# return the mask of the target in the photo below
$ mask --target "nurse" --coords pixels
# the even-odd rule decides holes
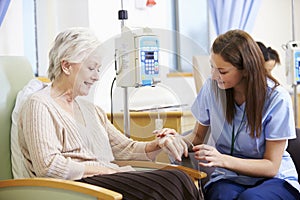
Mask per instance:
[[[273,199],[300,199],[297,171],[290,156],[286,150],[288,139],[295,138],[295,125],[291,99],[288,93],[271,74],[264,70],[264,58],[257,44],[249,34],[241,30],[231,30],[217,37],[212,46],[210,58],[212,76],[205,82],[192,107],[192,111],[197,121],[194,131],[186,137],[194,144],[195,157],[199,162],[200,167],[215,168],[204,188],[205,192],[205,199]],[[209,138],[207,144],[203,144],[205,136]]]
[[[265,62],[264,66],[265,66],[266,69],[270,74],[273,69],[274,69],[277,64],[280,64],[280,58],[278,52],[270,47],[266,47],[262,42],[257,41],[257,43],[261,50],[263,54]]]

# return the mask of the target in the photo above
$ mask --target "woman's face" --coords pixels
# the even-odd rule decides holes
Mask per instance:
[[[211,63],[211,69],[212,79],[216,81],[217,81],[218,87],[221,89],[226,89],[233,88],[237,87],[242,84],[243,75],[243,71],[239,70],[230,63],[225,61],[222,57],[218,54],[211,53],[210,61]]]
[[[276,61],[274,60],[269,60],[265,62],[264,65],[266,69],[268,72],[268,73],[272,73],[271,72],[274,68],[276,65]]]
[[[74,79],[74,86],[73,90],[76,96],[84,96],[88,95],[89,92],[91,87],[95,82],[99,80],[99,71],[100,65],[96,62],[92,60],[89,60],[83,63],[73,64],[72,63],[72,67],[74,65],[75,76]]]

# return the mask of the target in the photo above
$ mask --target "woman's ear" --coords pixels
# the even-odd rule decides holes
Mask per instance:
[[[63,72],[67,75],[70,75],[70,70],[71,64],[67,61],[63,60],[61,63],[61,67]]]
[[[243,76],[244,77],[248,77],[248,74],[246,70],[244,68],[242,72]]]

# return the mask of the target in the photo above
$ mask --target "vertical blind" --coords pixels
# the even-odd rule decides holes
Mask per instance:
[[[10,0],[1,0],[0,3],[0,28],[1,26],[1,25],[3,21],[7,10],[10,3]]]

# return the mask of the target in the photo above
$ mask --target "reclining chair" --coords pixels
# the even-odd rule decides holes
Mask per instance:
[[[117,192],[100,187],[70,180],[65,180],[50,178],[35,178],[13,179],[11,160],[10,135],[11,127],[11,115],[14,107],[15,101],[18,91],[22,89],[30,80],[34,78],[33,72],[30,64],[25,57],[11,56],[0,56],[0,128],[0,156],[1,160],[0,165],[0,199],[31,199],[41,199],[45,200],[56,199],[104,199],[102,200],[122,199],[122,194]],[[126,165],[130,165],[139,169],[139,170],[153,168],[167,169],[172,168],[176,168],[185,171],[196,182],[207,175],[205,173],[185,167],[160,163],[137,161],[123,161],[121,162],[116,162],[119,166]]]

